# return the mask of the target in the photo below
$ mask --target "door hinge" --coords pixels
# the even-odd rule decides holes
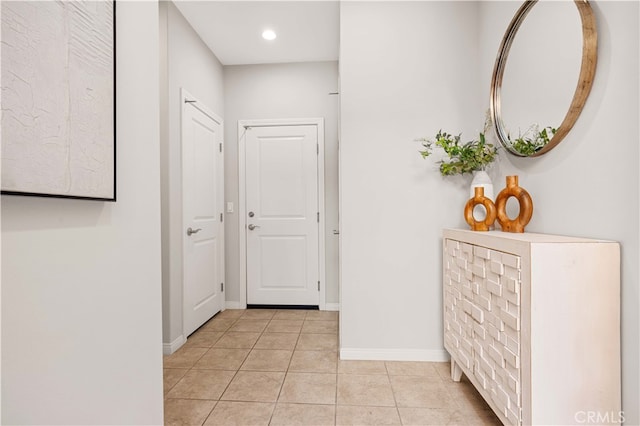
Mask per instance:
[[[318,287],[317,288],[319,292],[320,290],[320,281],[318,281]]]
[[[220,222],[223,222],[223,213],[220,213]]]
[[[223,292],[224,292],[224,283],[220,283],[220,291]]]
[[[317,211],[317,221],[319,224],[320,215],[319,211],[318,213]]]
[[[222,152],[222,143],[219,143],[219,152]]]

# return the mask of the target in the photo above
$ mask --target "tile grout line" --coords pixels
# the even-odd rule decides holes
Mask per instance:
[[[189,369],[185,375],[186,376],[192,370],[199,370],[194,368],[199,361],[209,352],[220,339],[222,339],[238,320],[239,319],[235,319],[227,329],[227,330],[223,332],[221,337],[211,344],[211,345],[202,355]],[[203,426],[207,421],[220,402],[220,399],[231,383],[231,382],[238,372],[237,369],[233,376],[225,388],[220,394],[220,395],[211,408],[211,410],[205,417],[200,425]],[[214,316],[206,321],[205,324],[215,318],[215,314]],[[199,327],[196,331],[197,331],[201,328]]]
[[[384,362],[385,370],[387,373],[387,379],[388,379],[394,401],[394,403],[397,415],[401,425],[403,425],[404,424],[402,418],[399,408],[396,396],[391,379],[391,375],[389,371],[388,362],[386,361],[382,361]]]
[[[225,388],[220,394],[214,405],[211,410],[204,419],[201,425],[202,426],[204,425],[220,402],[220,399],[226,391],[233,380],[236,377],[238,370],[236,370],[233,376],[225,387]],[[203,355],[209,352],[209,350],[213,349],[215,344],[225,336],[233,326],[243,315],[234,320],[232,324],[228,327],[226,331],[223,332],[222,336],[214,342],[212,345]],[[196,366],[197,361],[192,367],[192,369]],[[207,322],[212,320],[210,318]],[[216,316],[214,315],[212,319]]]
[[[251,348],[250,348],[242,362],[234,372],[234,374],[229,381],[222,392],[220,394],[213,407],[201,424],[203,426],[212,414],[215,409],[222,400],[221,399],[233,381],[248,358],[255,345],[264,332],[264,328],[262,332],[261,332]],[[214,348],[215,344],[223,338],[229,333],[231,329],[244,315],[244,313],[234,320],[234,321],[227,329],[219,339],[214,342],[212,346],[204,353],[206,354],[209,350]],[[234,401],[237,402],[244,402],[242,401]],[[225,371],[231,371],[230,369]]]
[[[274,403],[274,408],[270,416],[268,424],[271,425],[272,421],[273,421],[273,417],[277,409],[279,400],[287,377],[293,356],[296,350],[297,345],[299,340],[302,328],[304,324],[304,320],[303,318],[300,332],[297,333],[296,342],[293,347],[292,354],[286,369],[284,375],[283,381],[278,392],[278,394]],[[306,319],[306,312],[305,317]]]
[[[296,342],[293,347],[292,354],[286,369],[284,378],[279,390],[278,394],[274,403],[274,409],[271,416],[269,420],[269,424],[271,424],[274,415],[277,408],[280,397],[285,384],[293,356],[296,350],[297,345],[300,338],[302,328],[304,324],[304,320],[303,318],[302,323],[300,330],[297,334]],[[306,319],[306,313],[305,316]]]
[[[195,361],[191,366],[185,369],[187,370],[183,376],[171,386],[163,396],[163,401],[166,401],[168,399],[167,396],[173,388],[193,370],[197,370],[199,369],[194,369],[195,365],[209,352],[209,350],[213,348],[216,342],[220,340],[233,325],[238,320],[234,318],[234,322],[228,327],[226,331],[224,331],[222,336],[213,343],[212,346],[206,348],[207,350],[199,357]],[[215,314],[214,316],[208,320],[191,334],[190,336],[194,334],[204,327],[204,325],[215,318]],[[185,399],[183,398],[168,398],[171,399]],[[165,369],[163,364],[163,370]],[[182,348],[181,346],[178,350]]]

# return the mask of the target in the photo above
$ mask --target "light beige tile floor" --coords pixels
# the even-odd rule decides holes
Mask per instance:
[[[164,359],[165,425],[470,425],[500,425],[497,418],[468,381],[456,383],[451,380],[449,363],[362,361],[342,361],[338,359],[338,312],[258,309],[254,310],[227,310],[218,314],[193,334],[182,348]]]

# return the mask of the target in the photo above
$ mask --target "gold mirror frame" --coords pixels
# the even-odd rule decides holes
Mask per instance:
[[[518,29],[531,9],[539,0],[527,0],[517,11],[506,31],[499,49],[494,68],[491,85],[490,113],[498,139],[505,149],[512,154],[521,157],[535,157],[545,154],[559,144],[572,128],[577,120],[589,95],[595,75],[597,60],[597,34],[595,17],[588,0],[573,0],[579,12],[582,23],[583,42],[581,67],[577,85],[572,101],[564,119],[551,139],[544,147],[532,155],[526,156],[513,148],[506,132],[501,114],[501,91],[503,76],[509,51]]]

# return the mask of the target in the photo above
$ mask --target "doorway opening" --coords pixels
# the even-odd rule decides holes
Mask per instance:
[[[304,119],[254,120],[239,120],[238,127],[239,191],[240,277],[240,303],[246,306],[267,305],[302,306],[325,310],[324,167],[324,119],[320,118]]]

